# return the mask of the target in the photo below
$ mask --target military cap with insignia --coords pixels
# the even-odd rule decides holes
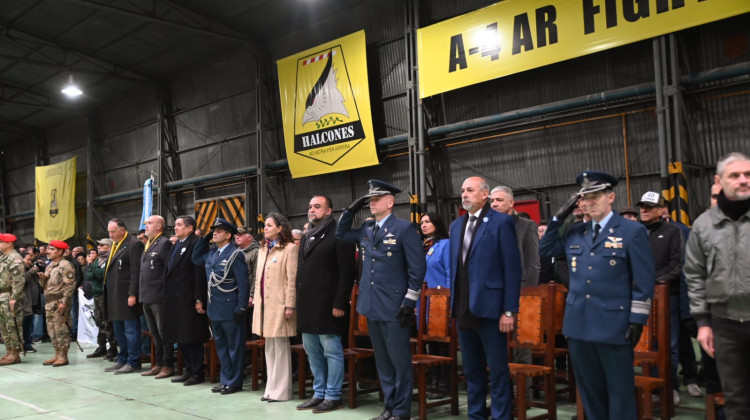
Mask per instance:
[[[402,190],[386,182],[379,180],[372,179],[368,181],[368,193],[365,197],[372,197],[384,195],[394,195],[400,193]]]
[[[613,176],[607,173],[598,171],[591,171],[587,170],[580,173],[576,178],[576,182],[580,189],[579,194],[582,195],[601,191],[610,190],[618,184],[618,180]]]
[[[67,250],[69,247],[67,243],[63,241],[57,240],[53,240],[49,242],[49,245],[55,248],[63,250]]]
[[[0,241],[3,242],[15,242],[17,241],[17,237],[15,235],[7,233],[2,233],[4,234],[0,234]]]
[[[233,234],[237,234],[237,227],[232,223],[222,218],[218,217],[217,217],[214,224],[212,225],[212,229],[222,229]]]

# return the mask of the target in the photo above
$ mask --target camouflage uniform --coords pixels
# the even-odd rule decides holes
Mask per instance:
[[[47,267],[45,273],[48,276],[46,280],[40,278],[40,283],[44,289],[46,318],[48,333],[55,349],[62,354],[66,355],[70,345],[70,333],[66,321],[70,326],[71,320],[71,314],[70,309],[76,282],[75,275],[75,270],[72,263],[62,258],[59,262],[51,262]],[[60,314],[58,308],[60,303],[64,303],[66,307],[62,316]]]
[[[0,252],[0,333],[4,339],[7,355],[0,360],[5,361],[15,352],[20,351],[22,343],[22,327],[23,313],[24,287],[25,281],[23,276],[24,272],[24,265],[21,257],[17,252],[13,251],[8,256]],[[16,300],[14,311],[11,312],[9,304],[10,300]],[[19,361],[16,354],[13,358]]]

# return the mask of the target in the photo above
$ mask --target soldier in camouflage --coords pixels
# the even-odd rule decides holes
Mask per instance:
[[[22,304],[24,297],[24,287],[25,281],[23,276],[24,270],[22,257],[15,251],[14,246],[17,239],[13,234],[0,234],[0,333],[4,339],[6,354],[0,361],[0,366],[21,363],[20,354],[22,342]]]
[[[39,273],[40,283],[44,289],[47,329],[56,352],[52,358],[43,362],[44,366],[51,365],[55,367],[69,365],[67,354],[70,344],[70,332],[71,314],[70,309],[76,282],[75,275],[75,270],[72,264],[63,258],[63,251],[68,248],[68,244],[62,241],[54,240],[48,246],[47,255],[51,262],[47,267],[45,273]]]

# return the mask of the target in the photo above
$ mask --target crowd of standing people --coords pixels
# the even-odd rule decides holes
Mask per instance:
[[[448,225],[436,212],[423,213],[419,227],[392,213],[399,188],[381,180],[369,180],[367,193],[353,202],[336,221],[332,199],[324,195],[311,196],[304,230],[293,230],[286,216],[272,212],[265,217],[261,241],[254,240],[250,229],[217,217],[207,235],[196,235],[196,220],[186,215],[175,220],[173,237],[167,237],[164,217],[149,216],[144,232],[131,236],[121,218],[108,221],[107,233],[88,254],[61,241],[51,241],[43,250],[32,247],[16,250],[16,236],[0,233],[0,333],[7,349],[0,366],[21,362],[21,352],[33,351],[31,334],[35,314],[43,314],[55,354],[42,364],[57,367],[69,365],[68,352],[76,333],[75,300],[80,286],[93,298],[98,347],[86,357],[113,361],[104,371],[120,375],[135,372],[189,386],[204,382],[204,343],[212,336],[221,367],[220,382],[210,390],[223,396],[241,391],[248,364],[244,349],[247,338],[264,337],[267,379],[261,400],[271,403],[292,399],[293,368],[290,344],[299,334],[313,374],[313,396],[296,408],[322,414],[340,408],[345,369],[344,352],[351,292],[355,281],[360,285],[356,311],[366,318],[383,398],[383,412],[373,420],[410,419],[413,388],[410,338],[421,287],[451,289],[450,312],[457,325],[467,389],[468,416],[472,419],[511,419],[512,391],[508,362],[532,363],[529,351],[507,352],[509,335],[516,329],[521,288],[552,281],[567,286],[562,344],[567,346],[587,419],[636,419],[633,355],[651,311],[655,284],[668,285],[670,304],[670,343],[674,402],[679,403],[679,367],[689,396],[702,397],[691,335],[700,343],[702,372],[708,393],[723,390],[726,399],[725,416],[729,420],[750,419],[750,359],[746,353],[750,340],[750,257],[750,157],[734,152],[718,162],[710,209],[696,219],[692,229],[671,219],[663,196],[647,190],[635,207],[613,209],[618,178],[601,171],[583,171],[576,179],[579,189],[550,220],[537,224],[514,209],[513,189],[503,185],[491,189],[485,178],[469,176],[461,185],[461,216]],[[437,367],[430,372],[430,399],[442,398],[447,391],[449,373]],[[149,370],[142,372],[142,328],[147,326],[156,356]],[[182,375],[175,376],[174,355],[179,347],[186,366]],[[367,204],[371,217],[356,228],[355,217]],[[448,355],[448,347],[439,344],[428,347],[430,354]]]

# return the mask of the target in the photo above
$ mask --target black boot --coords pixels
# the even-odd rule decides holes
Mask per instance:
[[[88,358],[97,358],[105,356],[106,352],[106,348],[100,345],[100,346],[96,348],[94,352],[86,356]]]
[[[106,353],[106,354],[105,358],[109,361],[114,361],[117,357],[118,352],[116,346],[111,345],[109,350]]]

